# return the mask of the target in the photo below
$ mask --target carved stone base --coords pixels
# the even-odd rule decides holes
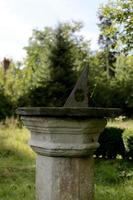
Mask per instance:
[[[94,200],[94,166],[93,153],[98,146],[98,137],[100,133],[104,128],[106,124],[106,119],[75,118],[77,117],[70,118],[68,117],[64,118],[58,117],[34,117],[26,116],[22,117],[24,124],[28,127],[31,132],[31,138],[29,142],[30,145],[37,154],[36,169],[36,188],[37,200]]]

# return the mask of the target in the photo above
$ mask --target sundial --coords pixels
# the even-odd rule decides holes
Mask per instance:
[[[83,70],[83,71],[76,84],[70,95],[66,101],[64,105],[64,107],[88,107],[88,67],[86,66]]]
[[[88,107],[88,68],[85,66],[76,84],[65,103],[63,107],[24,107],[18,108],[17,112],[21,117],[24,124],[31,132],[31,137],[29,141],[29,146],[37,153],[36,164],[36,194],[37,200],[94,200],[94,163],[93,154],[98,146],[98,137],[105,127],[107,122],[106,117],[114,117],[118,116],[122,113],[122,109],[112,108],[104,108]]]

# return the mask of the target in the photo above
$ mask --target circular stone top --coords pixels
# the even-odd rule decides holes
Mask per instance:
[[[78,117],[93,118],[97,118],[112,117],[116,117],[122,114],[122,109],[118,108],[108,108],[90,107],[22,107],[18,108],[16,113],[21,116],[41,116],[58,117],[74,117],[80,118]]]

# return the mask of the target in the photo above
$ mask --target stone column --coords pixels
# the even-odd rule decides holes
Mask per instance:
[[[73,118],[35,117],[22,117],[24,124],[28,127],[31,132],[31,138],[29,142],[30,145],[37,154],[36,165],[36,199],[39,200],[94,200],[94,165],[93,152],[97,149],[98,145],[97,141],[100,133],[104,128],[106,124],[106,119],[87,119]]]

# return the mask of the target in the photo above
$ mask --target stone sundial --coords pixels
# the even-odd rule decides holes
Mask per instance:
[[[82,73],[75,86],[70,95],[66,101],[66,104],[65,102],[64,107],[88,107],[88,69],[89,68],[85,67]]]
[[[93,153],[99,145],[98,140],[99,135],[105,127],[107,122],[106,117],[113,117],[118,116],[122,113],[122,109],[88,107],[87,87],[88,77],[88,71],[86,66],[81,75],[74,88],[63,107],[28,107],[18,108],[17,112],[21,117],[24,124],[31,132],[31,137],[28,143],[37,154],[36,161],[36,200],[94,200],[94,164]]]

